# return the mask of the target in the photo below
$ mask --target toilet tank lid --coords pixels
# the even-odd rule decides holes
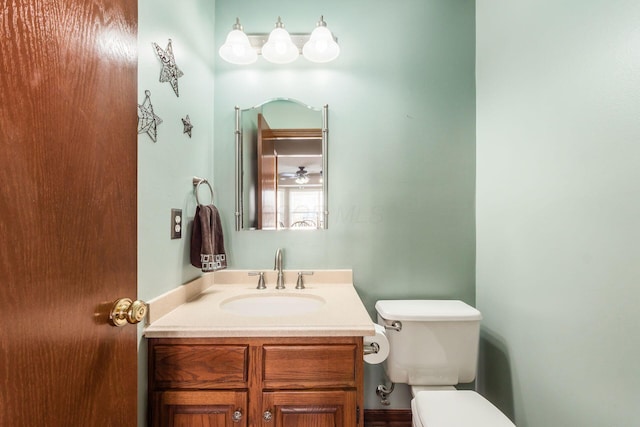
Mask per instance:
[[[421,321],[427,320],[432,321],[474,321],[483,319],[481,313],[475,308],[459,300],[381,300],[376,302],[375,307],[377,312],[383,319],[390,320]]]

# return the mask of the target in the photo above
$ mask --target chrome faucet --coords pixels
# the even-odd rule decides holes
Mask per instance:
[[[278,248],[276,252],[275,259],[274,268],[277,272],[277,276],[276,289],[285,289],[283,272],[282,270],[283,260],[282,249]]]

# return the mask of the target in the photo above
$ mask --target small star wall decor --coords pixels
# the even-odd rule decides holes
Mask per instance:
[[[137,134],[147,133],[154,143],[157,141],[157,126],[162,123],[162,119],[154,113],[150,98],[151,94],[149,90],[145,90],[145,99],[142,104],[138,104],[138,123]]]
[[[183,124],[183,133],[186,133],[191,139],[193,126],[190,120],[189,115],[186,115],[186,118],[183,118],[181,119]]]
[[[161,82],[169,82],[175,93],[179,98],[178,82],[178,78],[182,77],[184,74],[177,66],[175,60],[172,47],[172,40],[169,38],[167,48],[164,51],[157,43],[152,43],[158,57],[162,63],[162,67],[159,80]]]

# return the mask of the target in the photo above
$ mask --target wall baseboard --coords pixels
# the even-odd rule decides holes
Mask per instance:
[[[412,427],[412,414],[410,409],[379,410],[365,409],[364,412],[364,427]]]

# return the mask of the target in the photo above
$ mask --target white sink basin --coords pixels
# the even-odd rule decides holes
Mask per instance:
[[[221,302],[220,307],[224,310],[236,315],[252,317],[289,316],[304,314],[316,311],[326,303],[322,297],[314,295],[292,294],[268,294],[258,295],[252,294],[233,297]]]

